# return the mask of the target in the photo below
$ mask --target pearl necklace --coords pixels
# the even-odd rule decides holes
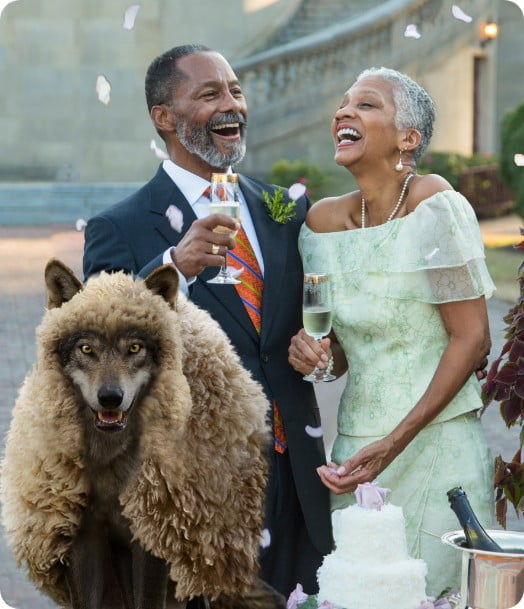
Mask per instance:
[[[387,222],[391,221],[394,217],[398,211],[403,201],[407,186],[410,180],[414,174],[410,173],[406,177],[397,203],[389,216],[386,221]],[[361,202],[361,228],[365,228],[365,219],[366,203],[364,197],[362,197]]]

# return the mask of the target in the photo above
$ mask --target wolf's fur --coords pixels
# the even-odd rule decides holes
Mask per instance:
[[[267,403],[260,387],[243,367],[224,333],[208,314],[176,292],[177,278],[175,269],[161,266],[144,281],[135,281],[122,273],[100,275],[83,286],[63,264],[51,260],[46,269],[49,309],[37,331],[37,363],[27,376],[14,409],[2,467],[1,494],[4,525],[17,562],[26,562],[31,580],[61,605],[70,607],[69,587],[82,578],[74,563],[85,565],[85,552],[104,544],[96,535],[104,528],[110,531],[115,547],[130,547],[151,566],[145,566],[145,586],[162,588],[162,564],[176,587],[176,598],[246,594],[251,589],[256,575],[267,467],[264,454],[269,435],[266,422]],[[129,573],[128,557],[126,553],[122,573]]]

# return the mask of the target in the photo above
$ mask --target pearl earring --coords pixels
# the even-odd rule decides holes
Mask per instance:
[[[403,169],[402,159],[401,157],[403,150],[404,149],[400,149],[399,153],[399,160],[397,164],[395,165],[395,169],[397,172],[401,172]]]

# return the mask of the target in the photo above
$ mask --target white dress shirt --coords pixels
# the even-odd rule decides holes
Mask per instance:
[[[202,218],[209,215],[209,199],[203,195],[206,189],[210,186],[210,182],[184,169],[177,165],[171,160],[165,160],[162,165],[164,170],[173,181],[191,206],[198,219]],[[264,269],[263,259],[253,223],[246,201],[240,189],[240,213],[242,225],[250,242],[263,275]],[[180,284],[179,288],[187,294],[188,286],[194,282],[196,278],[192,278],[186,279],[181,272],[179,272]],[[175,249],[173,245],[165,251],[163,255],[163,263],[173,263],[172,252]]]

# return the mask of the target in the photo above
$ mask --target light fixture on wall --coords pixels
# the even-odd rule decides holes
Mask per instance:
[[[493,21],[487,21],[481,25],[480,32],[480,43],[483,48],[488,42],[493,40],[498,37],[499,28],[497,23]]]

